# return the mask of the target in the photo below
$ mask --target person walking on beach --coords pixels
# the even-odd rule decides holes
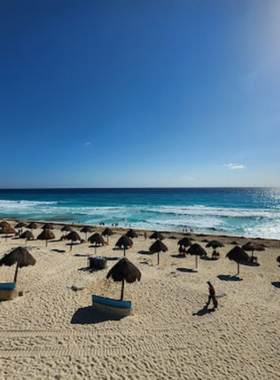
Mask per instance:
[[[214,307],[215,310],[218,306],[218,304],[215,293],[215,289],[213,285],[212,285],[210,281],[207,282],[207,283],[209,287],[209,292],[208,301],[205,307],[205,308],[209,308],[208,307],[211,301],[212,300]]]

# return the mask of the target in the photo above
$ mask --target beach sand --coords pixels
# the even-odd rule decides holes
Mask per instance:
[[[118,320],[109,320],[94,312],[91,306],[91,294],[120,298],[121,284],[106,279],[107,272],[123,255],[123,250],[116,248],[115,243],[125,230],[111,228],[118,233],[110,237],[108,246],[97,248],[97,255],[109,257],[107,269],[92,272],[88,270],[88,255],[94,255],[94,250],[89,243],[74,244],[71,252],[69,242],[61,241],[61,225],[56,225],[54,231],[56,239],[47,243],[37,240],[26,242],[15,237],[0,236],[0,256],[19,246],[25,247],[37,261],[35,266],[19,269],[17,286],[24,294],[13,300],[0,303],[0,379],[204,379],[246,379],[277,380],[280,375],[280,269],[276,260],[280,253],[280,240],[257,240],[267,246],[264,252],[256,252],[260,266],[241,265],[239,278],[234,276],[237,272],[237,265],[225,257],[227,252],[234,247],[233,242],[242,245],[250,239],[235,237],[218,237],[226,246],[218,250],[221,256],[219,260],[199,259],[197,271],[195,271],[195,256],[178,257],[178,240],[183,235],[179,233],[166,233],[164,242],[169,251],[160,255],[160,262],[157,266],[157,256],[148,253],[152,240],[144,238],[144,232],[140,230],[140,236],[134,239],[133,247],[127,251],[127,258],[135,264],[142,273],[141,281],[125,285],[124,299],[132,300],[134,315]],[[216,311],[203,309],[208,297],[208,280],[215,286],[219,305]],[[1,282],[12,282],[16,266],[9,267],[2,266],[0,270]],[[217,237],[192,234],[193,242],[199,243],[205,248],[206,242]],[[106,227],[97,226],[94,230],[99,233]],[[83,239],[85,234],[79,232],[81,226],[75,228]],[[40,234],[41,228],[34,231],[35,238]],[[210,257],[212,252],[210,248],[206,249]]]

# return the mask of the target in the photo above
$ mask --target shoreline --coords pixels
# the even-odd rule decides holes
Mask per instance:
[[[255,241],[267,247],[272,248],[280,248],[280,239],[273,239],[257,237],[250,237],[235,235],[213,234],[189,232],[161,230],[156,230],[166,235],[166,238],[173,238],[179,239],[184,236],[190,237],[190,238],[199,242],[204,242],[212,240],[220,240],[224,244],[231,244],[242,245],[249,241]],[[121,235],[125,233],[129,230],[135,228],[131,227],[124,227],[105,225],[96,225],[86,224],[87,225],[93,228],[96,232],[100,233],[107,227],[112,229],[116,233]],[[58,229],[64,225],[68,225],[77,229],[81,229],[85,224],[75,223],[70,223],[54,220],[39,220],[41,221],[34,221],[40,225],[47,223],[52,223]],[[7,220],[13,223],[17,223],[22,222],[27,224],[35,220],[20,219],[18,218],[0,218],[0,222]],[[135,229],[140,235],[145,233],[149,236],[155,230],[139,229]]]

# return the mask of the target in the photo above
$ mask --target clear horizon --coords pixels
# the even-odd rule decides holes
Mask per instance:
[[[280,2],[276,0],[212,1],[152,0],[139,2],[128,0],[112,1],[46,0],[36,1],[2,0],[0,4],[0,46],[2,53],[0,76],[1,89],[0,98],[0,189],[79,188],[149,188],[280,187],[280,50],[279,46],[280,24]]]

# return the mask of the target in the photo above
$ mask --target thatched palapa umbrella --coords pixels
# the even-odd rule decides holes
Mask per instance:
[[[219,255],[216,251],[217,248],[225,247],[223,246],[225,245],[220,242],[216,240],[213,240],[209,242],[206,245],[207,248],[213,248],[213,250],[212,257],[219,256]]]
[[[97,246],[101,246],[100,245],[104,246],[105,244],[105,242],[103,238],[99,233],[97,233],[93,234],[91,237],[90,236],[88,240],[90,243],[95,245],[95,253],[96,255],[96,250]]]
[[[128,231],[127,230],[126,236],[128,236],[130,238],[137,238],[138,236],[137,232],[135,230],[131,229]]]
[[[187,247],[191,246],[192,244],[191,240],[187,237],[185,237],[181,238],[178,242],[179,247],[180,245],[179,250],[179,254],[182,255],[182,254],[185,255],[187,253],[185,249]]]
[[[61,228],[61,232],[72,232],[73,230],[71,226],[69,225],[65,225]]]
[[[7,227],[11,227],[10,223],[6,221],[2,221],[1,223],[0,221],[0,228]]]
[[[242,249],[245,251],[251,251],[251,260],[253,260],[253,255],[254,251],[264,251],[265,249],[265,247],[261,244],[251,241],[248,242],[242,246]]]
[[[14,279],[15,284],[17,280],[18,268],[20,268],[31,265],[35,265],[36,261],[35,259],[25,248],[21,247],[17,247],[17,248],[13,250],[9,253],[4,256],[0,261],[0,266],[4,265],[9,266],[13,266],[11,265],[16,264],[16,269]]]
[[[159,232],[156,231],[152,233],[149,238],[152,239],[156,239],[163,240],[164,238],[164,236]]]
[[[7,241],[7,238],[9,234],[14,234],[17,232],[9,225],[4,225],[0,230],[0,234],[4,234],[6,235],[5,237],[5,241]]]
[[[54,227],[53,228],[53,223],[45,223],[42,227],[43,230],[48,229],[48,230],[52,230]]]
[[[29,240],[33,240],[34,238],[34,236],[31,231],[27,230],[21,234],[20,237],[22,239],[26,239],[26,241]]]
[[[178,245],[185,247],[188,247],[192,245],[192,244],[191,240],[187,237],[184,237],[178,241]]]
[[[168,251],[168,249],[166,245],[160,240],[157,240],[150,246],[149,251],[152,253],[157,253],[157,263],[159,266],[159,254],[160,252],[164,252]]]
[[[195,255],[196,259],[196,269],[198,266],[198,256],[207,256],[207,254],[203,247],[201,247],[198,243],[194,243],[192,246],[191,245],[187,251],[187,253],[192,254],[190,255]]]
[[[27,226],[26,225],[24,222],[20,222],[18,223],[13,227],[16,229],[20,229]]]
[[[227,254],[226,257],[227,257],[231,260],[235,261],[237,263],[237,267],[238,271],[237,274],[239,274],[239,265],[242,261],[243,262],[249,261],[249,257],[247,253],[241,248],[238,246],[236,246],[230,250]]]
[[[132,283],[136,281],[136,280],[140,281],[141,277],[141,273],[136,266],[129,261],[126,257],[125,257],[120,260],[111,268],[106,277],[108,280],[111,276],[114,281],[118,282],[122,282],[121,295],[120,300],[123,300],[124,292],[124,282],[127,281],[128,283]]]
[[[109,242],[109,236],[112,236],[114,233],[112,229],[111,231],[111,229],[107,227],[102,233],[101,235],[103,236],[107,236],[107,245]]]
[[[46,247],[47,245],[48,240],[50,240],[55,239],[55,235],[54,234],[51,230],[47,229],[45,229],[38,235],[37,239],[41,240],[45,240],[46,242]]]
[[[87,233],[91,233],[93,232],[93,228],[89,226],[85,226],[79,231],[85,233],[85,240],[87,240]]]
[[[27,225],[27,228],[31,229],[31,230],[39,228],[38,227],[38,226],[35,222],[31,222],[31,223]]]
[[[66,239],[69,240],[71,240],[70,249],[71,252],[72,248],[73,242],[77,241],[81,241],[81,239],[79,235],[76,231],[71,231],[67,236],[66,234]]]
[[[116,243],[115,246],[120,247],[120,248],[123,247],[124,251],[124,256],[126,256],[126,249],[127,249],[133,246],[133,242],[128,236],[124,235],[122,235]]]

